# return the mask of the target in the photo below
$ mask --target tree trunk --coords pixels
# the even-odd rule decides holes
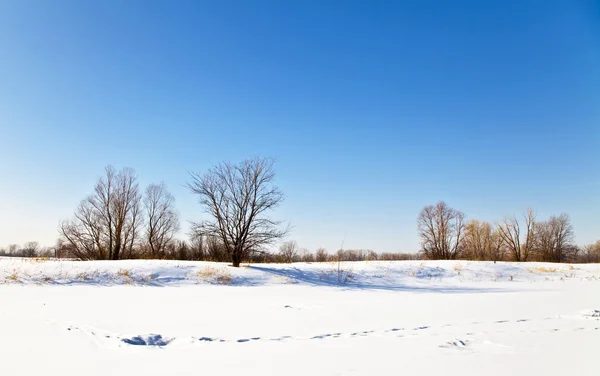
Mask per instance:
[[[117,245],[114,250],[112,259],[115,260],[119,260],[120,254],[120,245]]]
[[[234,251],[232,254],[232,266],[235,267],[239,267],[240,265],[240,256],[239,252],[236,251],[238,250],[234,250]]]

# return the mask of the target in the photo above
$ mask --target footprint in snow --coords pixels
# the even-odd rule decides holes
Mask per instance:
[[[447,343],[439,347],[452,349],[452,348],[461,350],[467,348],[468,344],[469,341],[456,339],[457,340],[447,342]]]
[[[331,335],[333,334],[322,334],[324,335],[319,335],[311,337],[310,339],[323,339],[329,337],[333,336]]]
[[[238,339],[237,342],[239,343],[243,343],[247,342],[260,340],[260,337],[252,337],[254,338],[244,339]]]
[[[159,334],[151,334],[147,336],[136,336],[129,338],[124,338],[120,341],[130,345],[141,346],[156,346],[160,347],[168,345],[173,339],[168,339],[164,338]]]
[[[269,339],[272,341],[282,341],[293,338],[290,336],[281,336],[283,337]]]

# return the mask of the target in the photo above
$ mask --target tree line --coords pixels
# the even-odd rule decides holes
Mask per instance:
[[[473,219],[466,222],[464,213],[448,206],[445,202],[439,202],[435,205],[426,206],[421,212],[418,219],[418,229],[421,241],[421,253],[425,259],[463,259],[485,261],[512,261],[573,262],[600,262],[600,241],[580,248],[575,243],[574,230],[569,216],[565,213],[542,220],[538,219],[533,209],[529,209],[521,216],[512,215],[494,223]]]
[[[274,160],[266,158],[253,158],[236,164],[225,162],[217,164],[204,173],[191,173],[187,187],[198,199],[207,219],[192,223],[188,242],[175,238],[180,228],[180,219],[175,207],[175,200],[164,183],[152,184],[141,190],[134,169],[124,168],[118,171],[110,165],[106,167],[103,175],[96,184],[92,193],[79,203],[72,218],[59,223],[59,238],[55,247],[42,249],[37,242],[30,242],[21,247],[14,244],[0,250],[0,256],[32,257],[36,256],[65,257],[83,260],[156,259],[173,259],[230,262],[237,267],[243,262],[301,262],[430,259],[459,259],[499,261],[600,262],[600,241],[580,248],[575,244],[573,227],[567,214],[562,214],[539,221],[533,210],[529,210],[521,217],[513,216],[494,223],[475,220],[466,221],[465,214],[442,202],[425,207],[419,215],[417,225],[421,241],[420,253],[377,253],[371,250],[339,250],[331,254],[322,248],[313,253],[301,248],[293,241],[283,242],[276,253],[268,250],[289,234],[290,226],[268,216],[284,199],[284,194],[274,183],[275,177]]]

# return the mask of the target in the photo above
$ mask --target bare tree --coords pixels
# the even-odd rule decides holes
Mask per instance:
[[[328,259],[328,254],[326,249],[324,248],[320,248],[316,250],[315,258],[316,262],[326,262]]]
[[[548,220],[544,222],[538,222],[536,225],[536,231],[535,235],[536,239],[535,248],[535,253],[537,257],[540,261],[551,261],[553,252],[554,242],[553,230]]]
[[[568,215],[564,213],[557,217],[553,216],[547,221],[538,223],[536,227],[536,242],[535,249],[538,257],[541,261],[562,262],[574,257],[578,250],[573,243],[574,241],[574,232]]]
[[[492,233],[491,237],[490,252],[490,260],[495,262],[500,261],[505,259],[506,251],[507,248],[498,228],[498,226],[496,226]]]
[[[32,242],[28,242],[22,247],[20,252],[22,257],[34,257],[38,254],[40,247],[39,248],[39,243],[35,241],[30,241]]]
[[[599,240],[594,243],[583,246],[583,257],[584,262],[593,263],[599,263],[600,261],[600,240]]]
[[[311,263],[315,261],[315,256],[306,248],[301,248],[298,253],[298,259],[302,262]]]
[[[575,257],[578,250],[574,243],[575,239],[574,230],[568,214],[563,213],[556,217],[554,216],[549,219],[553,232],[555,241],[554,244],[554,251],[552,261],[557,262],[563,262]]]
[[[141,199],[135,172],[127,167],[117,173],[111,165],[105,168],[105,176],[98,181],[95,187],[94,193],[81,202],[75,212],[73,219],[62,223],[60,227],[60,234],[68,244],[69,249],[73,256],[83,260],[102,259],[118,260],[123,257],[131,256],[137,239],[141,220],[140,213],[141,207],[140,203]]]
[[[282,222],[273,220],[266,214],[279,205],[284,198],[283,194],[273,183],[275,178],[274,161],[269,159],[256,158],[235,164],[225,162],[218,164],[203,175],[191,173],[192,180],[188,185],[191,192],[199,196],[200,203],[212,219],[194,224],[193,228],[198,234],[217,237],[221,240],[232,262],[233,266],[238,267],[243,259],[248,257],[251,252],[255,252],[283,237],[289,229],[280,229]]]
[[[172,241],[175,235],[180,229],[180,225],[178,215],[174,207],[175,200],[173,196],[169,193],[165,184],[152,184],[147,187],[143,201],[147,221],[146,226],[145,241],[151,257],[159,257],[165,253],[167,244]]]
[[[190,259],[200,261],[206,260],[207,248],[206,244],[205,237],[199,236],[192,236],[189,243],[189,247]]]
[[[424,256],[430,259],[455,259],[459,257],[462,249],[462,239],[464,235],[464,213],[451,208],[444,202],[440,202],[433,206],[433,205],[425,207],[421,212],[418,221],[418,228],[421,239],[422,252]]]
[[[521,230],[521,226],[518,219],[514,216],[506,219],[497,226],[498,232],[502,240],[515,261],[526,261],[533,250],[535,245],[535,237],[536,217],[534,211],[529,208],[527,212],[524,216],[524,227],[525,234],[523,235]]]
[[[493,244],[492,241],[492,234],[493,232],[491,224],[487,222],[481,222],[477,220],[470,220],[465,226],[463,241],[463,250],[466,257],[471,260],[479,260],[481,261],[491,259],[492,249]]]
[[[18,252],[19,246],[18,244],[10,244],[7,249],[8,255],[15,256],[16,256],[17,252]]]
[[[298,254],[298,246],[296,242],[294,241],[289,241],[284,243],[283,243],[280,248],[280,254],[284,261],[288,263],[292,263]]]
[[[206,243],[206,251],[209,261],[224,262],[231,259],[231,257],[222,241],[221,241],[219,237],[210,235],[211,236],[204,236]]]

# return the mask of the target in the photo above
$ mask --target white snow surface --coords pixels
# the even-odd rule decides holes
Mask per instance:
[[[600,375],[600,265],[450,261],[363,262],[296,264],[256,264],[235,268],[219,263],[148,260],[80,262],[0,257],[0,375],[304,375]]]

